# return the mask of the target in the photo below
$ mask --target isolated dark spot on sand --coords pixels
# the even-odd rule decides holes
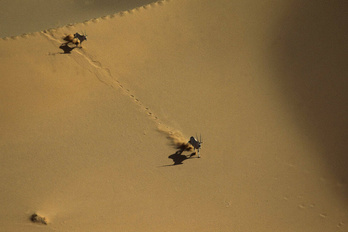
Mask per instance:
[[[32,222],[42,224],[47,225],[47,223],[48,223],[46,218],[35,213],[30,217],[30,219]]]

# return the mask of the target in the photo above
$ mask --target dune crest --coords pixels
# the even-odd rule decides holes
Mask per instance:
[[[30,1],[25,2],[17,0],[11,1],[5,0],[1,3],[3,7],[0,10],[0,14],[2,17],[0,21],[0,26],[2,30],[0,33],[0,38],[11,38],[25,34],[29,34],[35,31],[40,31],[45,28],[59,28],[67,26],[72,27],[81,22],[85,22],[86,24],[99,22],[99,21],[114,17],[117,15],[122,16],[128,14],[132,14],[136,11],[162,5],[171,0],[162,0],[158,1],[152,0],[131,0],[127,1],[123,0],[119,1],[104,0],[99,2],[95,1],[90,1],[78,0],[76,1],[62,0],[58,2],[41,2],[40,4]],[[17,10],[16,20],[13,20],[13,14],[10,13]]]

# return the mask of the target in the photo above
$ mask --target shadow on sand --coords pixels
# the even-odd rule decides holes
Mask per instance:
[[[189,155],[190,156],[182,155],[182,154],[184,150],[182,149],[181,149],[177,151],[173,154],[168,156],[168,158],[173,160],[174,163],[170,165],[164,165],[160,167],[163,167],[179,165],[183,164],[183,161],[188,159],[195,158],[199,158],[197,157],[192,157],[197,154],[194,152]]]
[[[319,5],[312,1],[305,1],[295,0],[286,15],[280,21],[277,29],[281,36],[274,48],[274,66],[278,71],[279,82],[281,89],[283,105],[288,106],[289,110],[301,131],[307,138],[311,138],[316,144],[319,157],[325,160],[326,166],[336,177],[336,181],[340,187],[337,191],[348,201],[348,151],[347,133],[348,123],[348,67],[347,63],[348,57],[348,32],[346,28],[348,20],[348,4],[344,1],[323,2]]]
[[[77,47],[75,46],[76,47],[71,47],[69,46],[69,42],[67,42],[62,44],[61,44],[59,48],[63,50],[64,53],[59,53],[62,54],[71,54],[71,51]]]
[[[71,42],[67,42],[62,44],[58,47],[63,50],[63,52],[49,53],[49,55],[65,54],[71,54],[71,51],[75,49],[76,48],[81,48],[83,47],[71,46]]]

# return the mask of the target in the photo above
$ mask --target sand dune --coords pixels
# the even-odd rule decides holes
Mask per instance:
[[[28,33],[39,31],[51,28],[61,27],[69,24],[73,24],[115,13],[125,11],[151,3],[157,0],[97,0],[67,0],[51,1],[29,0],[24,1],[18,0],[2,0],[1,3],[2,7],[0,9],[0,37],[11,36],[15,36],[19,34]]]
[[[347,51],[345,26],[347,5],[342,1],[319,4],[303,3],[299,1],[249,1],[167,0],[116,13],[108,12],[92,7],[86,12],[78,12],[76,18],[68,16],[69,21],[82,20],[76,24],[40,31],[24,25],[9,34],[21,32],[16,36],[0,39],[0,160],[0,231],[307,231],[347,231],[347,225],[347,147],[347,65]],[[88,40],[83,42],[81,48],[62,49],[64,35],[88,30]],[[180,152],[181,145],[196,133],[202,134],[203,142],[200,159],[189,150]],[[88,1],[61,2],[77,8]],[[34,223],[30,219],[34,213],[40,216],[39,221],[48,223]],[[57,6],[46,2],[41,6],[48,11]],[[125,7],[143,2],[131,1]],[[102,1],[101,5],[107,6],[112,1]],[[110,15],[98,17],[101,11]],[[82,18],[91,14],[87,22]],[[29,18],[29,12],[21,16]]]

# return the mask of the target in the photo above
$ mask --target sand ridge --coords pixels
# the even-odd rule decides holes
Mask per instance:
[[[124,11],[122,11],[112,14],[86,20],[84,22],[80,23],[71,23],[64,26],[54,27],[40,31],[27,33],[19,34],[21,35],[9,36],[1,37],[0,39],[5,40],[16,40],[20,38],[27,38],[30,36],[36,36],[40,33],[50,32],[51,33],[65,28],[72,29],[77,26],[82,24],[87,25],[93,23],[97,23],[102,21],[114,18],[121,17],[133,14],[140,11],[145,10],[152,9],[150,8],[161,6],[166,3],[171,1],[173,0],[160,0],[138,7]]]

